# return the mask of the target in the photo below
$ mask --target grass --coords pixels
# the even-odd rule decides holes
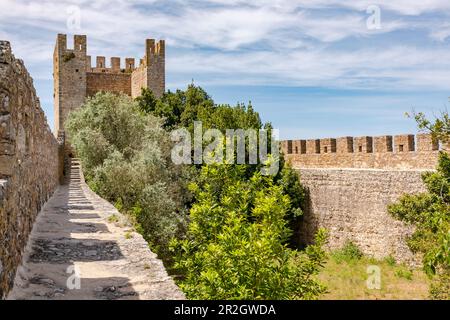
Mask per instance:
[[[131,232],[130,231],[126,231],[124,237],[125,235],[125,239],[129,240],[129,239],[133,238],[133,236]]]
[[[429,287],[430,283],[426,275],[420,270],[413,270],[404,265],[397,264],[391,256],[380,261],[363,255],[358,248],[352,244],[346,244],[342,249],[331,252],[323,270],[318,276],[322,283],[327,286],[328,292],[321,297],[321,299],[328,300],[397,300],[404,299],[408,300],[423,299],[428,299],[429,295]],[[380,271],[380,289],[370,289],[366,282],[370,276],[371,265]]]
[[[112,214],[112,215],[108,217],[108,222],[112,223],[116,223],[120,220],[119,219],[116,214]]]

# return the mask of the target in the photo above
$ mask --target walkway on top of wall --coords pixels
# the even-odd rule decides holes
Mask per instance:
[[[71,169],[70,183],[60,186],[53,196],[46,204],[39,215],[29,239],[22,264],[18,269],[13,290],[9,294],[8,299],[184,299],[184,295],[168,275],[161,261],[151,252],[142,236],[110,218],[113,214],[124,219],[112,205],[92,192],[85,183],[78,163],[74,162]]]

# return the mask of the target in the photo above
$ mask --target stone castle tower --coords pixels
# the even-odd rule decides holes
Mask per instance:
[[[64,135],[64,123],[69,112],[81,106],[86,98],[100,91],[104,91],[127,94],[134,98],[140,95],[142,88],[148,88],[153,91],[156,97],[160,97],[165,91],[165,41],[161,40],[157,42],[153,39],[147,39],[145,43],[145,55],[140,61],[139,66],[135,67],[135,58],[126,58],[124,69],[121,65],[121,59],[117,57],[112,57],[110,67],[106,67],[105,56],[96,57],[96,67],[91,66],[91,56],[87,55],[87,37],[83,35],[74,35],[74,49],[67,49],[67,35],[58,33],[53,60],[54,66],[53,70],[54,84],[54,107],[55,135]]]

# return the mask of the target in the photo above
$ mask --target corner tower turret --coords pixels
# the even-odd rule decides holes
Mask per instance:
[[[91,57],[87,55],[87,39],[85,35],[74,35],[74,49],[67,48],[67,36],[63,34],[58,34],[54,54],[54,95],[55,137],[64,133],[64,122],[70,112],[80,107],[84,102],[86,97],[92,96],[101,91],[126,94],[134,98],[140,95],[142,88],[150,88],[156,97],[161,97],[165,91],[165,43],[162,39],[156,43],[154,39],[147,39],[145,43],[145,53],[136,69],[134,58],[126,58],[124,69],[121,65],[121,59],[117,57],[110,57],[110,66],[106,66],[106,56]],[[92,59],[96,65],[92,66]],[[66,133],[66,140],[70,140]]]
[[[63,34],[58,34],[54,54],[54,100],[55,130],[54,134],[57,136],[59,131],[63,130],[63,125],[69,112],[77,108],[82,105],[86,96],[86,62],[87,40],[85,35],[74,35],[74,49],[67,49],[67,36]]]
[[[161,97],[165,90],[165,41],[161,40],[157,42],[153,39],[147,39],[145,46],[146,49],[144,58],[140,60],[140,66],[133,71],[131,82],[131,94],[134,99],[141,94],[141,88],[147,88],[151,90],[156,97]]]

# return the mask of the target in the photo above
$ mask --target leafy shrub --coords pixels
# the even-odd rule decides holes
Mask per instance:
[[[247,106],[239,103],[235,108],[228,105],[216,105],[211,97],[200,87],[190,84],[186,90],[180,90],[165,93],[160,99],[156,99],[150,90],[142,89],[141,97],[136,98],[140,111],[164,118],[164,127],[168,129],[179,127],[187,128],[193,134],[193,121],[201,121],[203,130],[212,129],[217,129],[224,133],[228,129],[260,129],[273,130],[270,123],[263,124],[258,113],[253,108],[250,102]],[[289,196],[291,205],[285,218],[288,222],[289,228],[294,231],[288,241],[292,247],[299,247],[299,223],[303,212],[302,207],[305,201],[305,192],[300,183],[298,175],[281,157],[280,162],[280,170],[274,178],[274,183],[281,186],[285,194]],[[241,179],[249,179],[255,172],[259,172],[262,164],[244,166],[241,175]]]
[[[304,253],[290,249],[285,244],[292,232],[287,225],[286,214],[290,207],[289,197],[284,193],[282,187],[273,183],[272,177],[265,177],[256,172],[249,180],[242,180],[242,174],[246,167],[235,165],[206,165],[202,167],[198,181],[190,185],[196,200],[190,211],[190,223],[188,227],[187,239],[173,242],[173,250],[177,253],[176,267],[185,271],[186,277],[180,285],[190,299],[314,299],[324,292],[324,287],[313,278],[324,262],[325,254],[322,248],[326,238],[323,229],[318,233],[315,245],[309,246]]]
[[[339,249],[332,252],[332,256],[337,263],[345,262],[349,262],[356,261],[362,258],[363,254],[360,249],[357,245],[350,241],[347,241],[342,248]]]
[[[431,284],[430,291],[430,297],[435,300],[449,300],[450,298],[450,273],[448,270],[444,270],[444,271],[438,274],[437,275],[433,280]]]
[[[441,152],[436,171],[423,174],[422,179],[427,189],[424,193],[413,195],[405,195],[400,200],[389,207],[389,212],[398,219],[415,226],[415,231],[408,241],[410,249],[423,255],[423,266],[426,273],[433,279],[430,294],[432,298],[450,299],[449,288],[450,260],[450,158],[447,152]],[[425,129],[431,132],[433,139],[447,144],[450,140],[450,118],[447,112],[443,112],[441,118],[437,118],[434,122],[427,119],[422,112],[414,115],[420,129]]]
[[[390,266],[392,266],[396,265],[396,259],[391,255],[388,256],[384,259],[386,263]]]
[[[157,99],[146,89],[134,103],[128,96],[101,93],[88,100],[84,106],[70,115],[66,125],[73,145],[82,161],[89,185],[99,194],[114,203],[133,218],[138,231],[142,233],[153,249],[163,256],[171,268],[172,260],[168,251],[168,244],[171,240],[177,270],[184,279],[180,285],[190,298],[221,299],[315,299],[325,290],[313,277],[322,266],[325,255],[322,246],[326,239],[325,231],[318,231],[315,244],[302,251],[288,249],[288,243],[295,244],[296,236],[292,236],[301,215],[305,195],[296,173],[281,160],[281,169],[275,177],[260,175],[261,162],[257,165],[201,165],[188,168],[173,165],[170,159],[171,143],[165,130],[181,126],[193,131],[193,121],[202,121],[204,130],[214,128],[223,132],[227,129],[272,129],[270,124],[263,125],[258,114],[250,104],[233,107],[226,105],[216,105],[204,90],[191,84],[186,91],[169,92]],[[192,181],[191,188],[194,199],[185,187],[186,181]]]
[[[423,180],[429,192],[413,195],[405,195],[396,203],[389,206],[389,211],[394,217],[416,226],[415,231],[412,236],[408,239],[408,245],[413,252],[418,252],[423,254],[423,264],[425,272],[431,277],[437,275],[435,282],[442,278],[438,274],[446,274],[450,268],[450,169],[450,157],[445,153],[440,153],[439,162],[436,172],[430,172],[423,174]],[[439,296],[436,291],[440,286],[435,285],[433,291],[435,296]]]
[[[79,109],[70,114],[66,123],[71,145],[75,148],[77,155],[81,160],[86,177],[91,188],[100,195],[114,203],[119,210],[130,213],[141,232],[155,251],[165,258],[168,253],[168,244],[171,238],[177,236],[182,237],[186,218],[185,205],[189,196],[186,186],[184,168],[174,166],[170,159],[171,142],[168,133],[163,129],[161,120],[149,114],[142,113],[137,104],[127,96],[108,93],[99,93],[89,100]]]
[[[213,299],[218,298],[251,299],[272,298],[315,298],[323,291],[323,287],[310,278],[320,268],[324,253],[321,248],[324,238],[323,232],[319,233],[317,245],[309,247],[303,252],[287,249],[287,244],[298,249],[298,228],[305,197],[305,193],[299,181],[298,174],[280,159],[280,169],[276,177],[264,177],[265,183],[259,182],[261,163],[256,165],[214,166],[197,166],[198,171],[192,185],[195,197],[190,212],[190,221],[186,240],[173,242],[178,272],[185,275],[185,280],[180,284],[189,297]],[[144,89],[141,96],[137,100],[140,109],[144,112],[164,118],[164,128],[185,127],[192,133],[194,121],[202,121],[203,130],[217,129],[224,133],[228,129],[261,129],[272,130],[270,122],[263,125],[258,113],[254,111],[252,105],[238,104],[235,108],[228,105],[216,105],[211,98],[202,88],[191,85],[184,91],[168,92],[160,99],[155,99],[151,92]],[[266,206],[275,210],[255,215]],[[274,194],[260,195],[263,190]],[[231,188],[237,188],[232,193]],[[243,191],[240,195],[237,190]]]
[[[395,271],[395,275],[400,278],[403,278],[408,280],[412,280],[413,272],[410,270],[404,267],[401,267]]]

